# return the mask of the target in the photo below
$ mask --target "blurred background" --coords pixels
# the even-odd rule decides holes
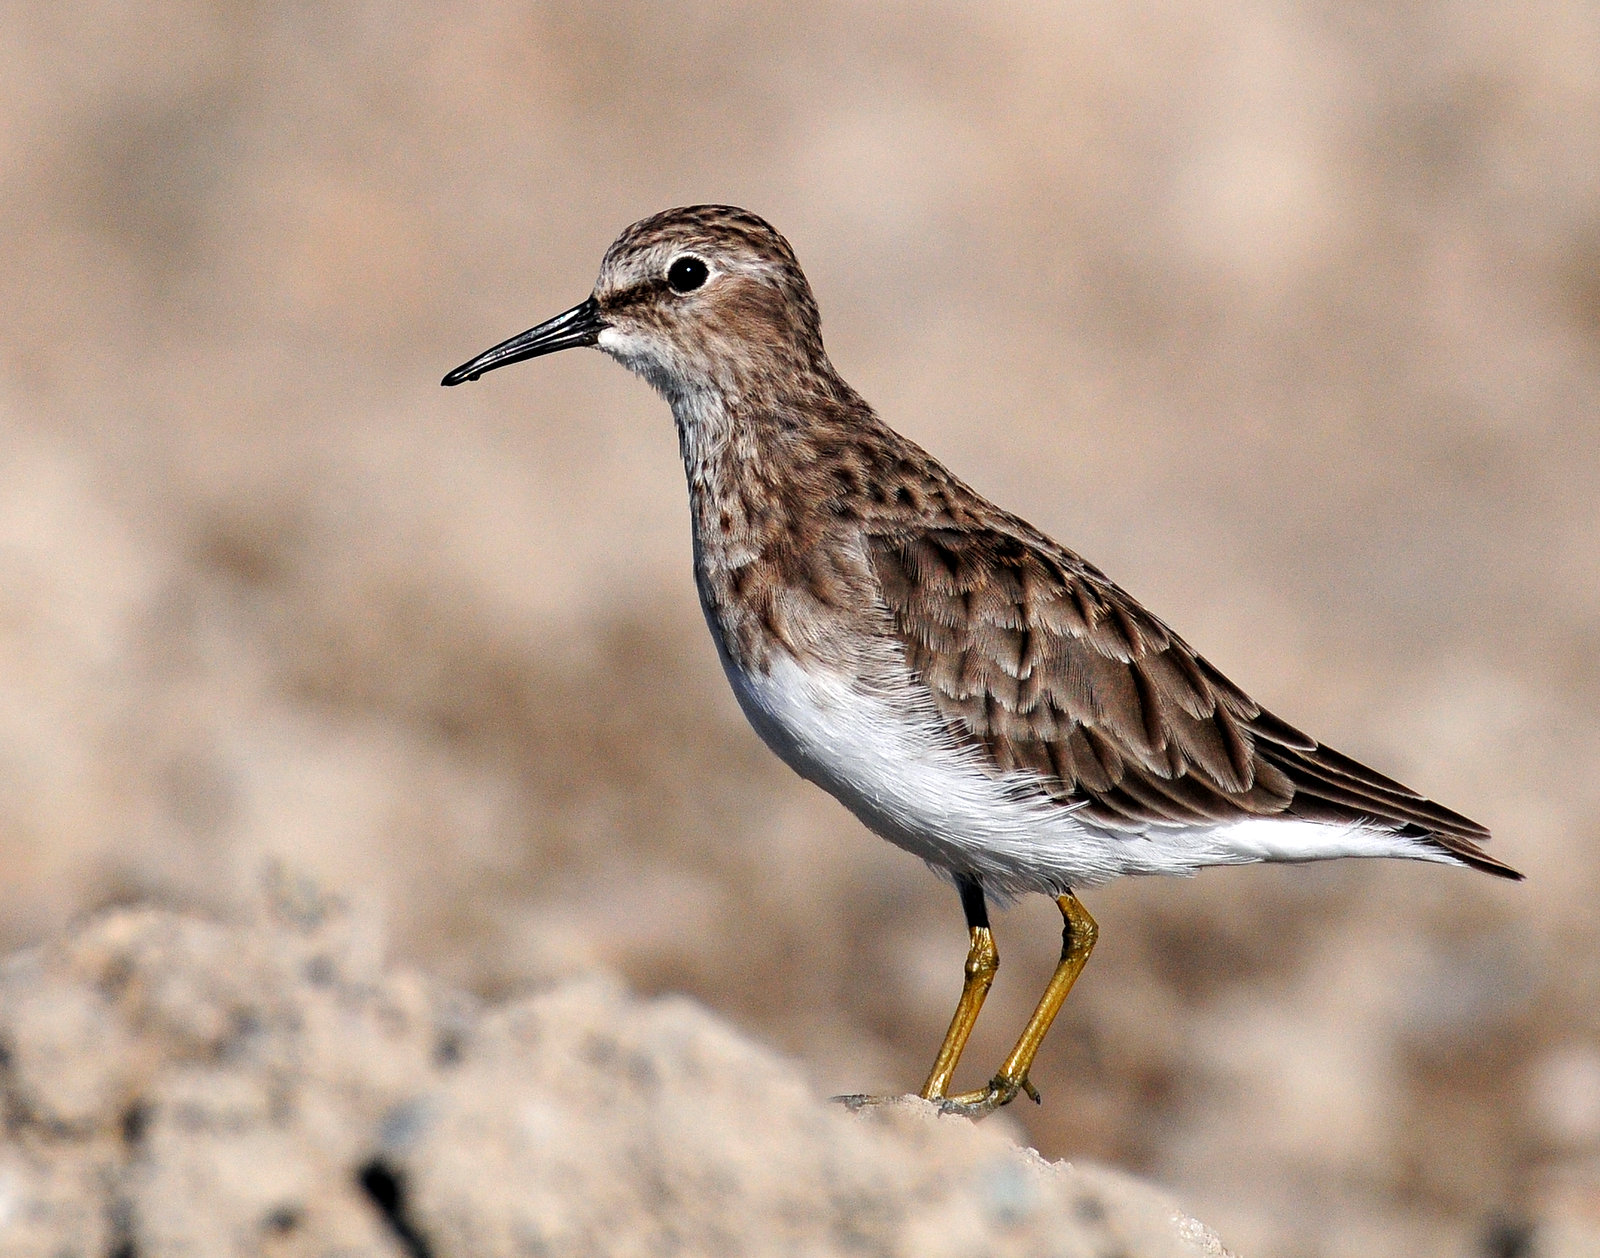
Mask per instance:
[[[1600,1225],[1600,13],[1584,0],[917,5],[422,3],[68,0],[7,6],[0,47],[0,948],[24,946],[101,905],[139,899],[237,914],[278,859],[385,919],[395,953],[488,997],[602,966],[647,991],[683,991],[807,1063],[822,1093],[918,1087],[957,994],[966,935],[951,891],[776,762],[742,724],[694,603],[683,479],[666,405],[599,354],[569,354],[442,391],[444,370],[587,295],[603,248],[627,222],[675,203],[730,200],[763,213],[790,237],[817,290],[834,363],[885,415],[980,489],[1095,560],[1282,716],[1488,824],[1523,886],[1444,868],[1360,863],[1122,884],[1086,896],[1104,940],[1033,1073],[1046,1104],[1012,1111],[1047,1156],[1099,1158],[1160,1180],[1247,1255],[1515,1255]],[[962,1079],[980,1082],[1009,1045],[1055,958],[1059,917],[1041,900],[996,919],[1004,965]]]

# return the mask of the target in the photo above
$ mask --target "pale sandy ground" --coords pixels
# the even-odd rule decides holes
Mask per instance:
[[[1102,1166],[1043,1161],[1004,1118],[978,1126],[912,1097],[852,1112],[816,1095],[801,1071],[681,996],[639,1001],[608,979],[578,979],[486,1008],[411,971],[386,966],[370,914],[345,915],[300,881],[291,900],[234,927],[147,908],[118,909],[0,963],[0,1032],[7,1044],[0,1157],[0,1253],[7,1258],[72,1258],[255,1255],[274,1258],[622,1258],[629,1255],[842,1258],[1231,1258],[1218,1236],[1158,1191]]]
[[[686,993],[806,1064],[818,1093],[915,1087],[954,1001],[964,940],[953,894],[770,759],[738,718],[693,605],[681,473],[665,406],[599,355],[568,355],[441,391],[443,370],[586,294],[601,250],[628,220],[675,202],[730,199],[766,213],[790,235],[817,288],[834,361],[885,414],[985,491],[1086,552],[1284,717],[1488,823],[1525,886],[1421,866],[1222,871],[1187,883],[1124,884],[1089,896],[1104,941],[1034,1074],[1046,1104],[1015,1113],[1044,1154],[1106,1161],[1162,1182],[1247,1255],[1536,1254],[1541,1238],[1600,1232],[1600,330],[1600,15],[1587,3],[867,6],[71,4],[9,7],[0,28],[0,948],[39,940],[90,907],[142,899],[236,915],[275,856],[387,918],[400,957],[491,998],[588,970],[616,970],[643,993]],[[1053,909],[1035,903],[997,920],[1005,966],[973,1051],[972,1078],[991,1070],[1046,974],[1057,939]]]

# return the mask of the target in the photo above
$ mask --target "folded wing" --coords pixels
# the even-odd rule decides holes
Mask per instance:
[[[1095,568],[1018,521],[1015,528],[895,528],[868,536],[868,553],[909,662],[954,731],[982,747],[998,771],[1031,770],[1052,797],[1077,806],[1095,825],[1136,834],[1154,826],[1216,825],[1260,817],[1381,826],[1421,839],[1469,865],[1503,876],[1521,877],[1479,849],[1487,829],[1313,740],[1264,709]]]

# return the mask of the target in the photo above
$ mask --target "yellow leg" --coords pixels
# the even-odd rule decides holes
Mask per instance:
[[[965,964],[964,985],[958,1005],[930,1073],[920,1093],[924,1099],[943,1100],[998,968],[998,952],[989,926],[982,925],[970,927],[970,948]]]
[[[1016,1045],[986,1089],[941,1099],[942,1109],[978,1118],[1011,1101],[1021,1091],[1039,1100],[1028,1076],[1039,1047],[1088,959],[1098,937],[1098,925],[1070,891],[1057,899],[1064,920],[1062,953],[1058,965]],[[957,1014],[958,1021],[966,1002],[966,991]]]
[[[989,926],[983,887],[975,877],[960,875],[954,879],[969,930],[970,942],[961,997],[930,1074],[920,1094],[925,1099],[942,1102],[998,968],[998,952]],[[864,1095],[848,1095],[833,1098],[851,1109],[859,1109],[894,1099]]]

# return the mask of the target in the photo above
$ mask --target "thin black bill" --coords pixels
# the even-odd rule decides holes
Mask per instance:
[[[513,363],[574,347],[591,347],[596,345],[599,333],[607,327],[595,299],[591,297],[579,305],[493,347],[445,375],[440,383],[446,387],[477,379],[485,372]]]

